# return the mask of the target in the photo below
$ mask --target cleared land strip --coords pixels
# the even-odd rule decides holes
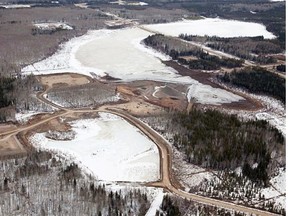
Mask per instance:
[[[177,187],[174,182],[172,174],[172,150],[168,142],[161,136],[151,128],[136,118],[122,111],[115,109],[109,109],[109,108],[105,111],[119,116],[123,118],[138,128],[156,144],[160,152],[160,159],[162,160],[160,164],[162,166],[160,170],[161,178],[159,182],[149,183],[148,182],[147,186],[161,187],[167,189],[178,196],[209,205],[221,207],[227,209],[231,209],[237,211],[245,212],[250,214],[254,214],[263,216],[274,215],[278,215],[273,213],[272,213],[232,203],[223,201],[194,194],[185,192]]]
[[[152,30],[144,26],[140,25],[137,27],[145,31],[149,32],[153,34],[161,34],[174,39],[185,43],[190,44],[199,48],[203,50],[212,55],[219,56],[217,57],[224,58],[229,58],[240,59],[240,58],[233,55],[216,50],[213,49],[202,44],[191,41],[187,41],[177,37],[173,37],[154,30]],[[259,65],[255,63],[248,60],[244,60],[244,66],[259,66]],[[275,71],[268,70],[268,71],[277,75],[285,79],[286,79],[286,75]],[[263,65],[260,66],[268,69],[267,66]],[[270,68],[270,65],[269,66]]]
[[[53,119],[63,116],[69,113],[98,112],[107,112],[121,117],[136,127],[140,130],[156,144],[159,150],[160,158],[160,179],[158,182],[154,182],[146,184],[146,186],[156,187],[160,187],[168,190],[178,196],[204,204],[237,211],[264,216],[273,215],[278,215],[269,212],[240,205],[216,199],[206,197],[186,192],[180,189],[180,187],[177,183],[173,178],[172,167],[172,150],[170,145],[164,138],[151,128],[147,125],[135,117],[121,110],[109,108],[109,104],[108,106],[103,106],[95,110],[91,109],[62,109],[58,112],[54,114],[50,117],[37,122],[33,124],[0,134],[2,140],[7,139],[13,136],[17,139],[16,135],[21,132],[29,130],[34,128]],[[47,100],[43,98],[43,94],[37,94],[38,99],[47,104]],[[49,104],[51,105],[54,103],[50,101]]]

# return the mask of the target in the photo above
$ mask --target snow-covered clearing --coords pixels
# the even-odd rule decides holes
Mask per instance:
[[[282,195],[286,193],[286,170],[283,168],[281,168],[278,175],[270,180],[270,184],[273,185],[269,187],[262,190],[261,193],[262,194],[265,196],[265,199],[269,199],[272,198],[272,199],[275,203],[283,208],[285,208],[286,199],[284,198],[287,196],[280,196],[282,193]]]
[[[163,64],[160,60],[170,60],[169,56],[164,55],[151,49],[146,47],[140,43],[142,39],[146,38],[150,33],[138,28],[127,28],[118,30],[103,30],[89,31],[86,35],[72,39],[66,43],[61,45],[61,49],[53,55],[44,60],[24,68],[22,72],[26,74],[34,73],[35,74],[45,74],[58,73],[70,71],[90,76],[105,76],[107,72],[110,76],[122,79],[123,81],[144,80],[152,80],[164,82],[188,84],[192,85],[188,95],[188,101],[191,95],[199,102],[216,105],[223,103],[227,103],[243,99],[226,91],[213,88],[207,85],[204,85],[193,79],[179,75],[176,70]],[[192,89],[197,89],[198,94],[193,94]],[[207,98],[206,94],[211,94],[212,96]]]
[[[149,3],[141,2],[128,2],[121,0],[117,0],[119,1],[110,2],[111,4],[126,5],[142,6],[147,6],[148,4]]]
[[[191,85],[189,88],[187,95],[188,101],[194,100],[192,101],[203,104],[210,104],[219,105],[225,103],[237,102],[237,101],[245,99],[242,97],[234,94],[222,89],[216,88],[206,85],[205,88],[203,86],[199,85]]]
[[[15,118],[18,123],[23,124],[27,122],[28,121],[34,117],[32,116],[36,116],[35,115],[43,113],[44,112],[28,111],[27,112],[23,112],[17,113],[15,114]]]
[[[145,216],[154,216],[156,215],[156,211],[159,210],[163,200],[164,194],[162,189],[161,191],[159,191],[155,198],[151,204],[151,205],[148,211]]]
[[[173,170],[179,180],[181,184],[181,185],[185,187],[185,191],[189,192],[190,189],[199,187],[200,184],[205,181],[210,181],[215,177],[211,171],[207,171],[207,170],[199,166],[189,163],[184,159],[184,154],[179,151],[175,149],[173,149],[173,156],[174,154],[173,163]]]
[[[75,121],[71,123],[72,129],[76,134],[74,140],[64,141],[54,140],[46,138],[44,133],[38,133],[31,137],[31,141],[33,145],[46,149],[66,154],[70,157],[73,156],[75,161],[85,170],[93,174],[97,179],[107,181],[123,181],[140,182],[155,181],[160,178],[159,167],[160,169],[159,153],[155,144],[135,128],[124,120],[117,116],[105,113],[100,113],[100,118]]]
[[[232,114],[236,114],[240,117],[246,120],[255,120],[255,119],[268,121],[270,124],[276,128],[286,137],[286,112],[285,105],[280,101],[272,97],[257,94],[249,93],[246,91],[240,88],[236,88],[217,81],[218,80],[213,81],[220,85],[226,89],[230,89],[232,88],[238,92],[246,95],[261,102],[264,106],[264,107],[266,107],[261,110],[254,112],[256,111],[230,110],[229,113]]]
[[[274,114],[270,114],[266,112],[262,112],[260,113],[256,113],[255,115],[258,120],[265,120],[269,122],[269,123],[275,127],[285,135],[286,125],[286,121],[285,123],[286,118],[284,117],[279,117]]]
[[[68,30],[72,30],[73,28],[69,25],[65,23],[58,22],[54,23],[46,22],[48,23],[34,23],[33,25],[37,28],[43,30],[54,30],[59,29]]]
[[[11,9],[26,8],[30,8],[31,6],[32,5],[24,4],[9,4],[7,5],[0,5],[0,7],[2,7],[6,9]]]
[[[279,101],[271,97],[266,96],[262,96],[251,94],[249,95],[261,101],[266,107],[267,108],[259,112],[248,112],[246,113],[241,111],[239,114],[241,116],[245,119],[252,119],[265,120],[269,122],[269,124],[270,124],[276,128],[286,137],[286,113],[285,106]]]
[[[161,24],[157,24],[145,25],[145,28],[167,35],[173,36],[177,36],[183,33],[202,36],[208,35],[209,36],[229,37],[260,36],[264,36],[264,38],[270,39],[275,38],[275,35],[267,31],[265,26],[257,23],[239,21],[235,20],[229,20],[217,18],[204,18],[206,19],[194,20],[184,20],[177,22]]]

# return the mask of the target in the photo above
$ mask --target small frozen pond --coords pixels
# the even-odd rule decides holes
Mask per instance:
[[[76,134],[75,138],[69,141],[52,140],[45,137],[45,133],[38,133],[31,137],[32,144],[41,148],[55,151],[65,155],[78,163],[81,167],[95,175],[97,179],[105,181],[121,181],[142,182],[157,181],[160,177],[160,164],[159,153],[156,145],[136,128],[121,118],[107,113],[100,113],[100,118],[75,121],[71,123],[72,129]]]

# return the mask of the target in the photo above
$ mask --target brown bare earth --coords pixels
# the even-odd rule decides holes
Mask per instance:
[[[117,92],[118,92],[127,96],[136,96],[137,94],[136,89],[134,88],[132,88],[126,85],[120,85],[116,87]]]
[[[66,131],[70,129],[71,127],[70,125],[62,121],[60,117],[53,119],[50,121],[46,123],[41,125],[42,126],[37,127],[37,131],[34,132],[43,132],[47,131],[48,128],[48,130],[59,131]]]
[[[178,110],[181,111],[186,110],[187,104],[188,104],[186,96],[187,86],[183,84],[165,83],[153,81],[135,81],[128,83],[122,84],[117,86],[117,91],[126,97],[131,99],[136,97],[148,103],[165,108]]]
[[[90,82],[90,78],[86,76],[78,74],[72,73],[65,73],[61,74],[57,74],[53,75],[54,76],[48,75],[38,76],[40,81],[43,85],[47,86],[50,88],[59,86],[63,87],[64,86],[76,86],[86,84]]]
[[[0,156],[16,155],[24,153],[26,153],[26,151],[22,145],[19,141],[15,136],[10,136],[8,137],[0,140]]]
[[[177,99],[169,98],[159,98],[161,99],[153,100],[154,99],[146,100],[146,101],[157,106],[159,106],[170,109],[178,110],[182,111],[186,109],[187,109],[187,104],[189,104],[185,101],[182,101]]]
[[[17,126],[13,124],[0,124],[0,133],[6,132],[7,131],[12,130],[17,128]]]
[[[114,105],[109,105],[110,108],[116,108],[123,111],[127,112],[134,116],[141,116],[141,117],[145,116],[162,114],[162,113],[166,111],[162,108],[158,106],[141,100],[134,99],[126,103]],[[107,106],[102,106],[105,107]]]

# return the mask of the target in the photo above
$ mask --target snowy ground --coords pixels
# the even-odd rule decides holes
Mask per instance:
[[[24,112],[16,113],[15,116],[16,121],[21,124],[24,124],[35,116],[35,115],[43,113],[44,112],[28,111],[26,112]]]
[[[265,196],[265,199],[269,199],[272,198],[272,200],[270,200],[275,202],[275,203],[283,208],[285,208],[286,201],[285,196],[280,196],[281,194],[285,194],[286,192],[286,170],[285,170],[282,168],[277,176],[271,179],[270,182],[272,186],[269,187],[262,190],[261,193],[262,194]]]
[[[66,141],[52,140],[45,137],[45,133],[39,133],[34,135],[31,139],[32,144],[40,147],[69,155],[70,158],[72,154],[76,162],[89,173],[90,172],[95,175],[97,179],[107,181],[119,181],[140,182],[155,181],[160,178],[159,167],[159,154],[156,145],[134,127],[122,119],[114,115],[104,113],[100,113],[100,118],[74,121],[71,125],[76,134],[74,140]]]
[[[204,181],[211,181],[211,180],[214,176],[212,172],[193,164],[189,163],[185,161],[183,153],[182,153],[175,149],[173,149],[173,156],[174,154],[173,163],[173,171],[177,177],[178,180],[180,181],[181,185],[185,187],[185,191],[189,192],[191,188],[196,188]]]
[[[159,210],[163,200],[163,198],[165,194],[164,195],[163,190],[162,190],[160,191],[159,191],[151,204],[151,205],[148,211],[145,216],[155,216],[157,211],[158,210]]]
[[[43,30],[52,30],[59,29],[68,30],[72,30],[73,28],[67,24],[65,23],[58,22],[54,23],[46,22],[48,23],[38,23],[32,24],[37,28]]]
[[[173,36],[177,36],[182,33],[185,34],[189,34],[203,36],[208,35],[208,36],[231,37],[257,36],[264,36],[264,38],[271,39],[276,37],[273,34],[267,31],[265,26],[260,24],[249,22],[245,22],[233,20],[228,20],[217,18],[207,18],[199,20],[185,20],[178,22],[161,24],[157,24],[145,25],[145,28],[152,29],[150,30],[156,31],[163,34]]]
[[[22,8],[30,8],[31,6],[32,5],[22,4],[9,4],[7,5],[0,5],[0,7],[3,7],[7,9],[11,9]]]
[[[256,113],[255,115],[258,120],[265,120],[269,122],[269,123],[275,127],[285,135],[286,135],[286,117],[281,117],[276,115],[272,113],[271,114],[266,112],[262,112],[260,113]]]
[[[271,125],[275,127],[286,137],[286,109],[284,104],[280,101],[272,97],[257,94],[249,93],[246,91],[240,88],[231,87],[231,86],[223,83],[216,80],[213,81],[220,85],[226,89],[230,89],[232,88],[238,92],[246,95],[259,101],[264,105],[264,109],[254,112],[256,111],[248,111],[238,110],[240,111],[234,110],[230,110],[229,113],[233,114],[237,114],[237,115],[245,120],[255,120],[255,119],[268,121]]]
[[[188,96],[188,101],[192,95],[198,102],[216,105],[241,100],[242,98],[232,94],[227,91],[213,88],[207,85],[204,85],[193,79],[179,75],[173,68],[168,67],[161,62],[161,60],[169,60],[169,57],[144,46],[140,42],[150,34],[146,31],[136,28],[127,28],[119,30],[101,30],[91,31],[83,36],[75,38],[62,45],[60,50],[52,56],[44,60],[24,68],[22,72],[26,74],[34,73],[35,74],[46,74],[66,72],[68,71],[72,72],[81,73],[92,77],[103,76],[107,73],[111,76],[122,79],[123,81],[144,80],[152,80],[173,83],[192,84]],[[197,94],[191,90],[197,90]]]
[[[98,38],[79,47],[75,54],[76,59],[80,62],[82,66],[99,69],[102,72],[107,72],[110,76],[119,78],[126,81],[139,80],[146,80],[152,78],[156,80],[189,83],[192,81],[187,77],[183,77],[177,74],[175,70],[161,63],[161,59],[168,60],[168,57],[145,47],[140,44],[140,41],[150,35],[146,31],[135,28],[129,28],[129,29],[114,31],[109,31],[106,37]],[[158,55],[155,59],[154,53]]]
[[[128,5],[141,6],[145,6],[149,4],[148,3],[142,2],[127,2],[122,0],[118,0],[118,1],[109,2],[112,4],[124,5]]]
[[[204,85],[191,85],[189,88],[187,95],[188,101],[193,100],[198,103],[204,104],[208,104],[219,105],[225,103],[227,103],[236,102],[240,100],[244,100],[244,98],[240,96],[234,94],[222,89],[212,87],[207,85],[204,88]]]

